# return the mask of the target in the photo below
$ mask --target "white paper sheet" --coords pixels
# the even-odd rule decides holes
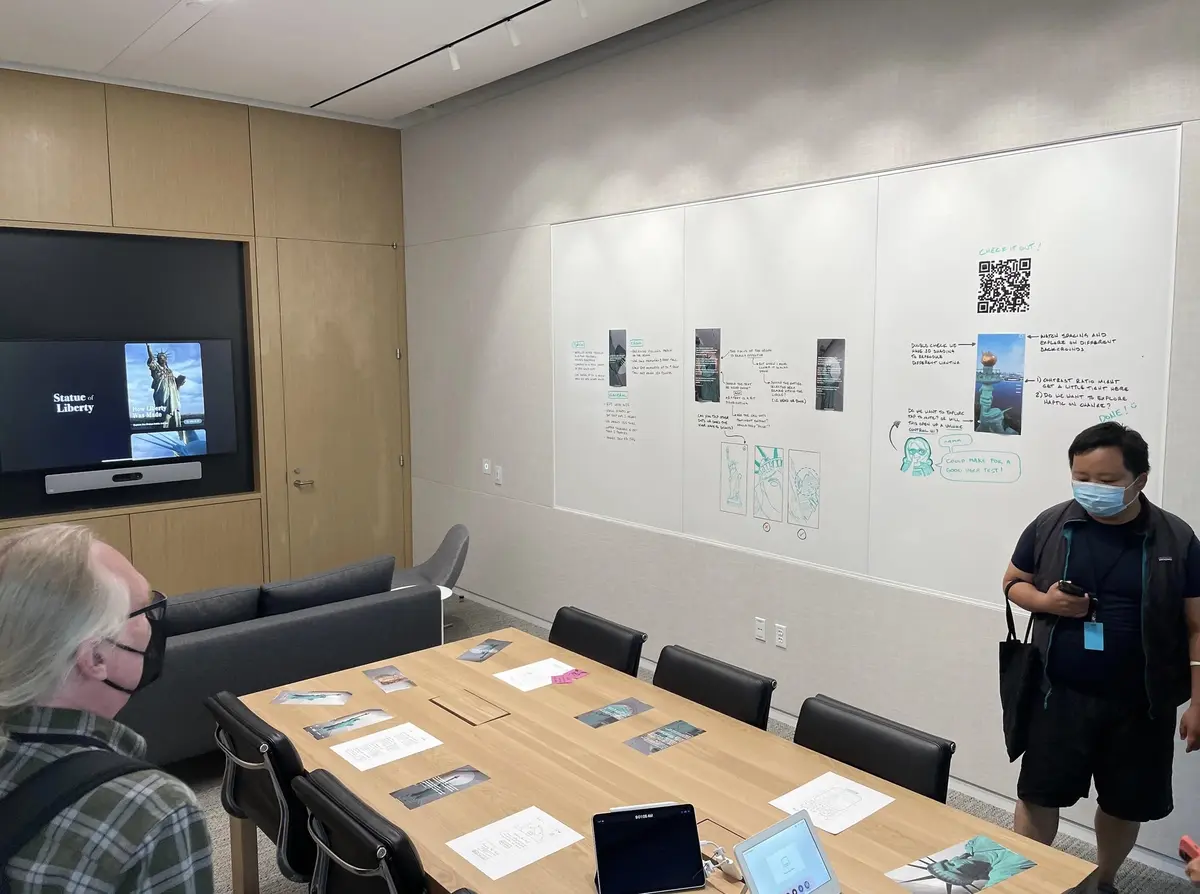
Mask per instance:
[[[357,769],[365,771],[444,744],[411,723],[404,724],[334,746],[330,749],[346,760]]]
[[[839,834],[892,802],[893,798],[833,773],[829,772],[771,801],[771,805],[791,815],[801,810],[807,810],[815,826],[830,834]]]
[[[448,842],[447,846],[493,880],[498,880],[513,872],[582,840],[582,836],[536,807],[531,807]]]
[[[573,669],[571,665],[562,662],[556,659],[550,658],[510,670],[494,674],[495,677],[525,692],[531,691],[551,684],[553,676],[565,673]]]

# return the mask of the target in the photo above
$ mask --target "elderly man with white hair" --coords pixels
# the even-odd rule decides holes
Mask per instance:
[[[146,744],[138,734],[113,719],[132,694],[158,679],[163,661],[165,601],[125,557],[80,526],[50,525],[0,539],[0,889],[16,893],[37,891],[136,892],[199,894],[213,891],[210,838],[193,792],[175,778],[140,761]]]

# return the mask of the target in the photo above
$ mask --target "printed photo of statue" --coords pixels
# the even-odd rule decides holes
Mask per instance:
[[[888,873],[887,877],[911,894],[976,894],[1035,867],[1036,863],[984,836],[979,836]]]
[[[1022,334],[980,334],[977,340],[977,366],[974,408],[974,428],[975,432],[1003,435],[1020,435],[1022,430],[1022,411],[1026,336]]]
[[[196,431],[204,428],[205,418],[201,348],[200,343],[125,344],[126,380],[130,423],[133,434],[172,432],[175,439],[186,445],[197,439]]]
[[[912,436],[905,441],[901,471],[907,473],[913,477],[927,477],[932,475],[934,471],[931,446],[926,438],[918,436]]]
[[[627,330],[609,330],[608,368],[609,366],[608,383],[610,388],[627,388]]]

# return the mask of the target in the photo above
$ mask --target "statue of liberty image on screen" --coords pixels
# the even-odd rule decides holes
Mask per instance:
[[[175,457],[204,455],[206,451],[205,415],[201,347],[198,342],[125,344],[126,379],[131,429],[131,456],[135,459],[167,459]]]

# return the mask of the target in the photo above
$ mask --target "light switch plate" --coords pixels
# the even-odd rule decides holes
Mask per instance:
[[[766,642],[766,619],[759,617],[755,617],[755,639],[761,642]]]
[[[497,464],[494,468],[494,481],[496,486],[503,486],[503,467]]]
[[[492,468],[490,459],[484,458],[482,461],[482,471],[485,476],[490,476]]]

